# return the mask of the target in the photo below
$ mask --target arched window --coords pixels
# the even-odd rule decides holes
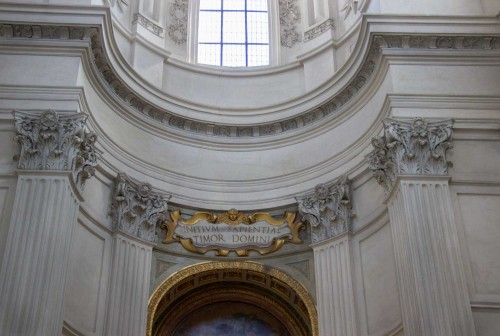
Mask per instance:
[[[244,67],[270,65],[269,29],[268,0],[199,0],[197,54],[197,63],[222,66]]]

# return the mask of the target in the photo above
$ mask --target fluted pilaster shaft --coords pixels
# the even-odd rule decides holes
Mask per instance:
[[[153,191],[153,187],[148,183],[137,181],[120,172],[115,179],[114,192],[111,199],[110,214],[115,231],[114,236],[114,243],[111,287],[108,306],[107,335],[133,336],[144,335],[146,331],[146,324],[152,251],[156,236],[156,225],[163,220],[167,209],[167,201],[169,196]]]
[[[114,238],[112,275],[108,307],[107,335],[134,336],[144,335],[146,331],[146,322],[149,292],[149,285],[152,250],[152,245],[129,237],[121,232],[116,232]]]
[[[452,336],[468,336],[475,335],[473,320],[463,267],[459,255],[458,236],[455,223],[447,177],[414,176],[416,177],[402,176],[397,179],[392,193],[388,199],[388,204],[395,251],[398,281],[401,298],[405,335]]]
[[[318,296],[318,309],[319,327],[320,335],[339,336],[352,336],[356,335],[356,329],[354,301],[351,272],[352,266],[351,255],[350,236],[349,232],[313,246],[316,276],[316,284]]]
[[[0,276],[0,335],[61,335],[63,315],[62,309],[68,259],[73,229],[77,217],[79,204],[70,181],[71,172],[48,172],[26,171],[19,174],[11,221]]]

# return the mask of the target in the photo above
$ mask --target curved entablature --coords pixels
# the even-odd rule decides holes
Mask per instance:
[[[279,135],[322,123],[345,110],[348,105],[355,101],[368,84],[381,61],[383,50],[402,52],[410,50],[415,51],[459,49],[458,50],[478,49],[487,51],[500,48],[500,36],[481,36],[414,34],[395,34],[369,33],[367,30],[369,26],[365,24],[364,41],[366,53],[356,69],[350,69],[352,74],[346,83],[329,83],[332,87],[344,85],[327,99],[319,92],[316,96],[302,97],[303,100],[309,100],[308,104],[299,103],[295,106],[287,106],[288,110],[299,110],[299,112],[287,117],[260,123],[250,121],[240,124],[219,122],[190,118],[191,113],[173,112],[158,104],[151,102],[151,96],[137,92],[125,83],[134,82],[129,78],[120,76],[110,60],[113,58],[113,52],[106,45],[100,27],[27,25],[3,24],[1,29],[3,38],[64,39],[74,40],[90,39],[94,65],[102,81],[123,103],[134,111],[146,116],[152,122],[158,123],[172,130],[211,137],[226,138],[252,138]],[[320,101],[314,105],[310,101]],[[232,119],[229,115],[225,119]],[[163,96],[164,101],[169,99]]]

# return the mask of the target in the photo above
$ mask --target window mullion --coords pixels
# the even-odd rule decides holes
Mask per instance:
[[[245,0],[245,66],[249,67],[248,66],[248,22],[247,18],[248,14],[247,7],[247,0]]]
[[[224,41],[223,37],[224,19],[224,2],[225,1],[221,0],[221,28],[220,49],[220,66],[224,65],[223,64],[223,49]]]

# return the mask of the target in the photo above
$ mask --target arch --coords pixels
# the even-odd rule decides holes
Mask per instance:
[[[317,313],[315,305],[310,295],[303,285],[285,273],[273,267],[253,262],[235,262],[205,262],[189,266],[173,274],[155,289],[148,302],[147,323],[147,336],[151,336],[162,327],[162,322],[167,314],[174,327],[181,322],[189,313],[215,302],[224,302],[228,301],[248,304],[256,306],[264,305],[285,324],[288,330],[292,330],[296,334],[319,336]],[[182,304],[183,309],[187,309],[184,313],[172,312],[178,304]]]

